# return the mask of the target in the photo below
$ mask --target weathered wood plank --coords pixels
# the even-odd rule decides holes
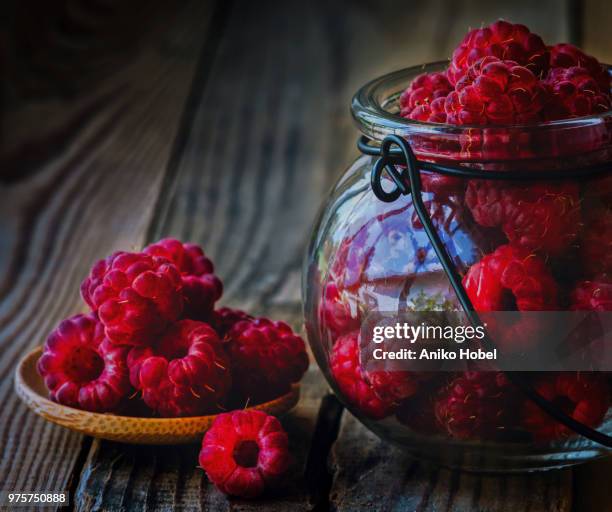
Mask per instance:
[[[370,510],[375,511],[406,510],[423,512],[436,511],[460,511],[513,512],[518,510],[567,512],[571,509],[571,492],[572,486],[570,470],[514,475],[479,475],[428,467],[410,457],[400,449],[382,441],[363,426],[351,414],[345,413],[337,441],[334,446],[330,462],[335,474],[330,501],[336,511]]]
[[[82,446],[84,438],[40,420],[21,405],[12,390],[12,374],[19,358],[28,348],[43,342],[47,333],[62,318],[80,309],[78,287],[93,261],[117,248],[141,244],[156,200],[205,33],[209,8],[198,1],[180,8],[161,2],[135,2],[128,7],[121,2],[79,2],[78,13],[68,11],[70,2],[13,2],[16,22],[34,25],[22,27],[25,43],[15,36],[10,40],[7,89],[12,99],[4,104],[2,144],[0,150],[0,364],[0,450],[0,480],[2,489],[29,490],[68,490]],[[97,39],[103,48],[88,45],[86,28],[83,47],[78,47],[77,27],[69,24],[77,14],[91,16],[92,24],[100,16],[106,39]],[[123,29],[130,34],[124,51],[105,51],[104,42],[117,37],[125,43]],[[70,71],[62,68],[63,53],[69,53]],[[100,58],[98,70],[90,58]],[[54,36],[46,40],[45,26]],[[60,15],[44,17],[59,8]],[[48,81],[39,80],[39,71]],[[58,75],[52,75],[56,62]],[[40,6],[41,11],[26,11]],[[20,44],[32,44],[25,49]]]

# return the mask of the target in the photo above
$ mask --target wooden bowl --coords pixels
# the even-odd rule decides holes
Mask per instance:
[[[47,390],[41,377],[37,372],[36,365],[43,350],[39,347],[26,355],[20,362],[15,373],[15,390],[20,399],[34,412],[49,421],[83,434],[107,440],[136,444],[163,445],[183,444],[200,442],[203,435],[215,419],[216,415],[176,418],[156,418],[123,416],[110,414],[88,412],[56,403],[47,398]],[[299,384],[294,384],[290,392],[271,401],[250,407],[249,409],[260,410],[272,415],[278,416],[291,410],[298,402],[300,393]]]

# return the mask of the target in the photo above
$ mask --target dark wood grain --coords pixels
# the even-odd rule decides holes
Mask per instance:
[[[491,512],[511,512],[527,510],[534,512],[568,512],[571,508],[571,470],[545,472],[533,474],[489,476],[464,473],[425,466],[394,446],[383,442],[363,426],[348,412],[344,416],[337,442],[332,451],[331,464],[334,469],[334,483],[330,498],[334,510],[340,511],[368,510],[373,511],[404,510],[424,512],[477,510]]]
[[[68,490],[78,465],[84,438],[40,420],[20,404],[12,389],[12,374],[18,360],[27,348],[42,343],[53,326],[62,318],[81,309],[77,287],[93,261],[119,247],[128,248],[142,244],[160,188],[185,101],[204,39],[210,8],[197,1],[178,9],[160,2],[149,4],[149,9],[130,17],[119,2],[96,2],[102,10],[101,16],[119,16],[118,24],[129,22],[135,49],[117,57],[115,49],[107,57],[119,59],[116,66],[91,72],[96,76],[95,82],[66,93],[64,85],[51,80],[42,91],[32,91],[25,82],[36,66],[20,71],[19,41],[12,39],[13,63],[7,88],[12,101],[6,106],[0,165],[0,241],[0,401],[3,405],[0,415],[0,480],[2,489],[31,490]],[[58,36],[68,35],[60,31],[44,48],[52,55],[43,64],[53,66],[55,51],[61,56],[66,42]],[[88,60],[88,46],[72,55],[71,64]],[[152,20],[147,13],[156,13]]]

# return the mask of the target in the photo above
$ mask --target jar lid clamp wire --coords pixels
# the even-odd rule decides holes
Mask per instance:
[[[523,170],[497,171],[490,171],[458,166],[440,165],[418,160],[408,142],[403,138],[396,135],[387,135],[379,146],[370,145],[367,137],[363,136],[359,138],[357,146],[362,153],[370,156],[379,157],[372,169],[371,176],[371,186],[374,193],[379,200],[386,202],[393,202],[403,195],[411,194],[415,210],[461,305],[472,325],[482,327],[486,334],[482,341],[488,351],[496,348],[495,342],[490,338],[463,285],[462,279],[435,228],[422,198],[421,171],[428,171],[450,176],[474,179],[525,181],[558,180],[573,178],[578,179],[609,172],[609,165],[600,164],[582,168],[542,173],[536,173]],[[607,447],[612,447],[612,437],[590,427],[566,414],[562,409],[539,394],[521,373],[505,371],[509,380],[544,411],[556,420],[582,436]],[[395,187],[387,191],[383,186],[383,176],[386,171]]]

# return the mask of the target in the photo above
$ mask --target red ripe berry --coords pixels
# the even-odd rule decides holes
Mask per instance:
[[[591,276],[599,274],[608,274],[612,275],[612,210],[608,209],[597,209],[591,216],[583,231],[580,248],[581,247],[582,261],[585,271]]]
[[[334,345],[330,358],[330,368],[336,384],[346,401],[367,417],[374,419],[381,419],[393,413],[393,404],[382,400],[374,391],[372,387],[364,378],[360,362],[359,347],[359,332],[355,331],[339,338]]]
[[[95,412],[110,412],[116,410],[120,403],[130,393],[129,375],[126,359],[128,348],[112,344],[104,337],[104,328],[94,314],[79,314],[61,322],[48,338],[38,364],[38,371],[44,379],[52,400],[62,404]]]
[[[360,328],[360,322],[357,312],[352,313],[346,292],[341,292],[334,281],[330,280],[324,287],[323,295],[319,307],[319,315],[321,324],[324,332],[328,330],[333,340],[344,334]]]
[[[555,68],[567,68],[578,67],[585,68],[597,83],[599,89],[603,92],[609,93],[610,89],[610,79],[609,75],[605,69],[596,58],[586,54],[581,50],[572,44],[562,43],[550,47],[550,66],[551,70]]]
[[[272,399],[288,392],[292,384],[299,381],[308,368],[309,361],[302,338],[296,335],[286,323],[262,318],[240,321],[231,328],[228,334],[228,348],[234,379],[234,390],[242,399],[257,403]]]
[[[184,316],[191,319],[206,321],[210,319],[215,302],[221,297],[223,289],[222,282],[214,273],[214,268],[213,264],[200,247],[194,244],[184,243],[172,238],[166,238],[145,248],[144,252],[153,256],[165,258],[175,264],[181,273],[184,301]]]
[[[198,462],[209,478],[222,493],[245,498],[253,498],[262,494],[267,487],[274,484],[287,472],[291,459],[288,444],[288,436],[277,419],[260,411],[252,410],[243,410],[219,415],[204,436]]]
[[[508,245],[502,245],[492,253],[485,256],[470,268],[463,280],[463,284],[474,307],[477,311],[505,311],[509,310],[528,311],[546,311],[558,309],[558,287],[548,268],[542,259],[535,255]]]
[[[422,121],[444,123],[446,120],[446,114],[444,108],[444,99],[453,89],[444,72],[435,72],[433,73],[424,73],[416,77],[400,97],[400,116],[415,120]]]
[[[514,409],[512,405],[518,394],[510,385],[503,373],[493,372],[478,372],[473,371],[465,373],[454,379],[441,391],[436,400],[434,408],[436,417],[439,424],[449,436],[459,439],[476,439],[489,440],[498,438],[503,436],[505,430],[512,427]]]
[[[176,320],[182,312],[183,303],[181,278],[178,268],[166,259],[139,253],[118,252],[96,263],[88,276],[81,285],[81,293],[84,300],[98,315],[105,327],[107,338],[116,343],[134,345],[149,345],[154,339],[169,323]]]
[[[612,311],[612,285],[605,276],[601,276],[592,281],[584,281],[577,283],[571,295],[572,304],[570,309],[580,311]]]
[[[134,387],[142,392],[143,399],[148,406],[160,415],[166,417],[191,416],[217,411],[219,406],[227,396],[231,383],[228,357],[215,331],[206,323],[189,320],[181,320],[171,326],[155,347],[133,347],[128,356],[128,364],[130,368],[130,379]]]
[[[501,185],[490,180],[470,180],[465,195],[465,201],[477,223],[487,227],[501,227],[511,243],[526,250],[555,255],[563,253],[576,239],[581,226],[579,188],[577,184],[566,182],[558,184],[526,184],[511,185],[505,183]]]
[[[470,31],[454,51],[451,60],[448,71],[448,77],[452,85],[464,77],[470,67],[483,57],[491,56],[503,60],[510,60],[530,70],[536,77],[540,77],[546,70],[548,65],[548,50],[539,36],[530,32],[526,26],[518,24],[513,24],[499,20],[487,27]]]
[[[445,103],[448,123],[460,125],[501,125],[522,124],[542,121],[542,111],[548,99],[548,92],[535,75],[528,69],[510,60],[501,60],[495,57],[484,57],[473,64],[465,76],[456,83],[454,91],[448,94]]]
[[[248,320],[252,320],[255,318],[244,311],[227,307],[223,307],[215,311],[213,317],[213,324],[220,338],[224,339],[233,326],[240,321]]]
[[[591,373],[561,373],[559,374],[548,374],[541,377],[534,387],[541,396],[557,405],[568,415],[578,421],[590,427],[595,428],[601,424],[610,404],[609,389],[605,377]],[[547,441],[565,438],[575,433],[557,421],[531,401],[526,401],[522,410],[522,424],[533,436],[536,441]]]
[[[544,120],[557,120],[585,116],[605,112],[610,109],[610,100],[609,91],[601,91],[594,76],[586,68],[576,67],[556,68],[551,70],[545,83],[551,92],[549,100],[544,110]]]

